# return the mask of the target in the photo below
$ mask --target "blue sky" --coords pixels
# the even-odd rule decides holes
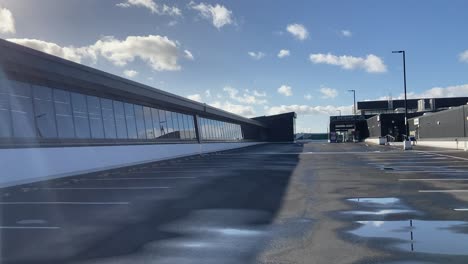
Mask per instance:
[[[406,49],[407,55],[408,89],[411,97],[468,96],[468,37],[466,33],[468,1],[313,1],[173,1],[151,0],[0,0],[0,37],[128,78],[180,95],[189,97],[246,116],[257,116],[292,111],[298,112],[297,131],[325,132],[330,114],[334,115],[339,108],[344,115],[352,110],[352,95],[346,90],[355,88],[358,100],[382,99],[390,94],[395,98],[400,96],[402,91],[402,71],[401,54],[391,54],[392,50]]]

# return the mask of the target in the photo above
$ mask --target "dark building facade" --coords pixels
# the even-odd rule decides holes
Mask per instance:
[[[397,140],[402,140],[405,133],[404,104],[404,100],[380,100],[376,101],[363,101],[357,103],[358,115],[352,116],[330,116],[330,138],[343,138],[343,141],[351,141],[362,140],[368,137],[374,138],[377,137],[390,136]],[[452,119],[462,120],[458,117],[454,117],[451,108],[466,105],[468,102],[468,97],[454,97],[452,98],[431,98],[411,99],[407,100],[408,112],[408,119],[423,116],[422,119],[426,119],[426,115],[431,116],[447,115],[445,123],[449,123],[448,128],[461,131]],[[440,134],[437,129],[424,131],[417,127],[409,132],[411,136],[417,133],[424,136],[432,134]],[[408,123],[411,129],[411,122]],[[453,133],[447,131],[446,134]]]
[[[455,107],[447,110],[433,113],[427,113],[421,116],[409,119],[409,124],[410,134],[414,135],[418,139],[437,139],[460,138],[467,138],[468,122],[467,118],[468,110],[468,105],[463,106]]]
[[[289,142],[294,141],[295,137],[295,121],[296,117],[297,117],[295,113],[286,113],[282,114],[269,116],[265,116],[253,118],[255,120],[267,125],[267,129],[265,131],[265,136],[269,141],[276,142]],[[293,122],[290,121],[293,120]]]
[[[0,41],[0,146],[5,147],[94,145],[180,143],[262,141],[293,141],[295,113],[249,119],[163,91],[85,66],[2,40]]]

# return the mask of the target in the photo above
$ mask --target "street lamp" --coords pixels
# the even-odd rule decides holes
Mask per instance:
[[[335,111],[339,112],[339,116],[341,116],[341,110],[337,110]]]
[[[354,99],[353,103],[354,101],[353,106],[353,115],[356,115],[356,100],[355,91],[356,90],[352,89],[347,91],[352,92],[353,92],[353,97]]]
[[[403,55],[403,66],[404,84],[404,97],[405,115],[405,129],[406,133],[405,137],[408,137],[409,135],[409,129],[407,115],[408,110],[407,105],[407,99],[406,80],[406,76],[405,57],[405,51],[403,50],[399,50],[401,51],[392,51],[392,53],[402,53]]]

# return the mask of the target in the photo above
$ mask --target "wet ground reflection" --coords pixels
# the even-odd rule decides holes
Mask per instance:
[[[397,248],[404,251],[411,251],[436,254],[468,255],[468,235],[464,232],[468,232],[468,223],[461,221],[433,221],[411,220],[405,221],[357,221],[361,226],[355,230],[349,232],[362,237],[373,238],[381,238],[396,239],[399,240],[392,245]]]

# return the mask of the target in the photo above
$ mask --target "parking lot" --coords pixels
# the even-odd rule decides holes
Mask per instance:
[[[413,151],[403,151],[396,147],[367,145],[363,143],[335,144],[317,142],[301,144],[268,144],[244,149],[158,162],[1,189],[0,215],[1,263],[277,263],[467,263],[468,259],[468,196],[468,155],[462,151],[450,151],[416,147]]]

